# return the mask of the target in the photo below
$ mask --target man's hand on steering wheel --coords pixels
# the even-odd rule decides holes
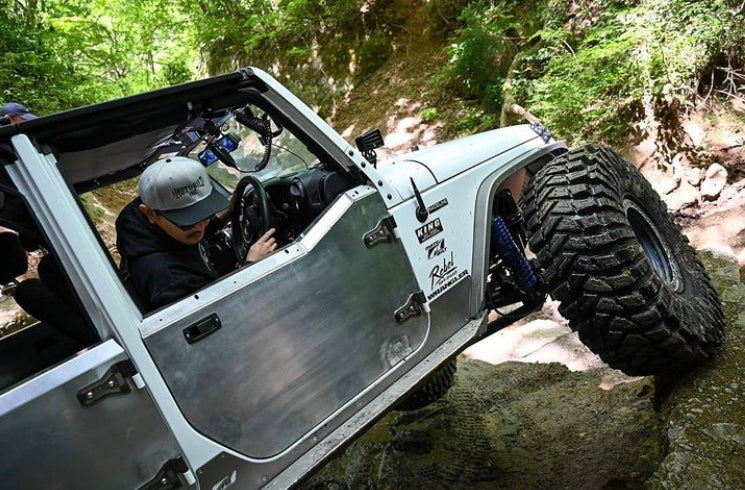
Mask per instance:
[[[247,260],[254,262],[274,251],[277,247],[276,240],[272,236],[274,229],[269,229],[272,222],[270,212],[268,195],[259,179],[251,175],[246,175],[238,182],[229,207],[231,211],[231,222],[233,247],[236,259],[240,267]],[[253,188],[253,192],[249,194],[244,191],[250,184]],[[260,238],[256,239],[260,234]]]
[[[276,240],[272,235],[276,232],[275,228],[271,228],[265,233],[255,242],[251,246],[246,257],[246,262],[257,262],[270,254],[276,250],[277,246]]]

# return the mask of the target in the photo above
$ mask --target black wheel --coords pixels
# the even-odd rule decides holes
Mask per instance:
[[[559,309],[586,345],[612,367],[631,375],[663,374],[688,368],[712,357],[723,338],[723,316],[717,295],[703,266],[685,237],[667,212],[666,206],[639,171],[622,157],[607,148],[588,146],[570,152],[550,162],[533,177],[524,197],[525,214],[528,223],[530,249],[536,254],[551,295],[561,302]]]
[[[411,394],[401,402],[395,409],[402,411],[408,411],[420,409],[444,397],[452,385],[457,367],[457,360],[454,358],[436,370]]]

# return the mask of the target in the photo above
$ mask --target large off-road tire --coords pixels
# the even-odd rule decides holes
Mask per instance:
[[[454,358],[449,360],[442,366],[436,370],[412,393],[395,407],[401,411],[408,411],[420,409],[444,397],[452,385],[457,367],[457,360]]]
[[[723,338],[723,316],[717,295],[703,266],[685,237],[667,212],[666,206],[639,171],[622,157],[607,148],[588,146],[570,152],[550,162],[533,177],[524,196],[524,210],[528,225],[530,249],[536,254],[551,295],[561,303],[559,309],[583,342],[609,365],[631,375],[664,374],[688,368],[712,357]]]

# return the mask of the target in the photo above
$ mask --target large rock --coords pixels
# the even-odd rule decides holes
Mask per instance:
[[[663,429],[668,449],[664,459],[648,484],[649,488],[677,489],[684,488],[745,488],[745,286],[741,283],[739,268],[734,255],[705,250],[700,255],[720,296],[727,322],[726,336],[723,350],[714,362],[674,381],[670,388],[661,387],[663,391],[672,390],[661,408],[667,422]]]
[[[521,364],[510,362],[495,366],[461,357],[455,384],[443,400],[423,409],[408,413],[391,413],[308,482],[305,488],[365,489],[372,488],[498,489],[573,488],[639,488],[653,470],[660,453],[656,414],[653,407],[653,388],[649,378],[638,378],[616,383],[617,372],[606,367],[576,374],[559,364]]]
[[[704,200],[715,200],[718,198],[725,186],[727,181],[727,170],[721,165],[717,163],[713,163],[706,171],[705,176],[700,189],[701,195]]]

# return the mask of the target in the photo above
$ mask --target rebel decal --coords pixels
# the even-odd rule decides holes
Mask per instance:
[[[427,210],[430,214],[448,205],[449,204],[447,198],[444,198],[439,201],[427,207]]]
[[[420,243],[426,241],[435,236],[443,231],[441,220],[438,218],[421,227],[416,230],[416,235]]]
[[[458,271],[454,261],[454,253],[451,251],[449,258],[445,257],[442,259],[442,263],[434,266],[429,275],[431,282],[430,290],[442,284]]]
[[[434,242],[426,247],[427,259],[430,260],[441,255],[447,251],[445,244],[445,239],[439,239]]]

